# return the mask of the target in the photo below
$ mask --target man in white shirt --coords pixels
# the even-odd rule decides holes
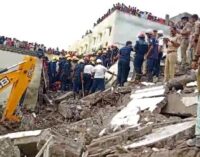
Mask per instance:
[[[98,64],[93,68],[93,72],[94,78],[91,90],[91,93],[93,93],[97,91],[97,90],[104,91],[105,89],[105,73],[107,72],[114,75],[112,72],[108,71],[108,69],[102,65],[102,61],[99,59],[97,59],[96,63]]]
[[[89,92],[91,88],[92,84],[92,76],[94,68],[94,67],[89,61],[84,67],[83,75],[84,85],[84,92],[85,96],[88,95]]]

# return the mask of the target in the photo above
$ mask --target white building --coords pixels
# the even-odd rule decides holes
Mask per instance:
[[[104,47],[110,45],[117,45],[118,47],[122,47],[125,43],[125,42],[129,40],[135,42],[137,38],[138,33],[142,31],[144,31],[148,29],[155,29],[162,30],[166,33],[170,32],[169,31],[169,27],[165,25],[164,25],[142,18],[126,13],[116,10],[109,16],[100,23],[93,28],[92,33],[85,36],[79,41],[75,42],[74,44],[69,47],[69,50],[79,52],[80,54],[90,52],[94,50],[96,50],[101,47]]]

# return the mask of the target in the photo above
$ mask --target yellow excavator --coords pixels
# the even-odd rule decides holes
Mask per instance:
[[[36,63],[36,58],[31,56],[25,56],[22,62],[19,63],[10,67],[3,69],[0,70],[0,93],[6,89],[8,87],[12,85],[12,88],[5,107],[2,118],[2,121],[6,121],[5,120],[13,122],[19,122],[20,120],[20,118],[16,115],[15,114],[16,108],[17,110],[18,105],[23,97],[29,84],[31,81],[34,71]]]

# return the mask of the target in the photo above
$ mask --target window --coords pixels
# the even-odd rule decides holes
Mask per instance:
[[[105,45],[106,48],[108,46],[108,42],[106,42]]]
[[[109,36],[111,36],[112,31],[112,27],[109,27]]]
[[[99,41],[102,41],[102,33],[99,33]]]

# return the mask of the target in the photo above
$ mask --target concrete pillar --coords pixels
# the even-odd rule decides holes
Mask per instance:
[[[30,84],[29,83],[29,88],[27,90],[25,98],[24,103],[23,103],[26,108],[32,111],[34,111],[38,100],[38,93],[40,86],[41,77],[42,69],[42,61],[39,59],[37,59],[36,65],[32,80]]]

